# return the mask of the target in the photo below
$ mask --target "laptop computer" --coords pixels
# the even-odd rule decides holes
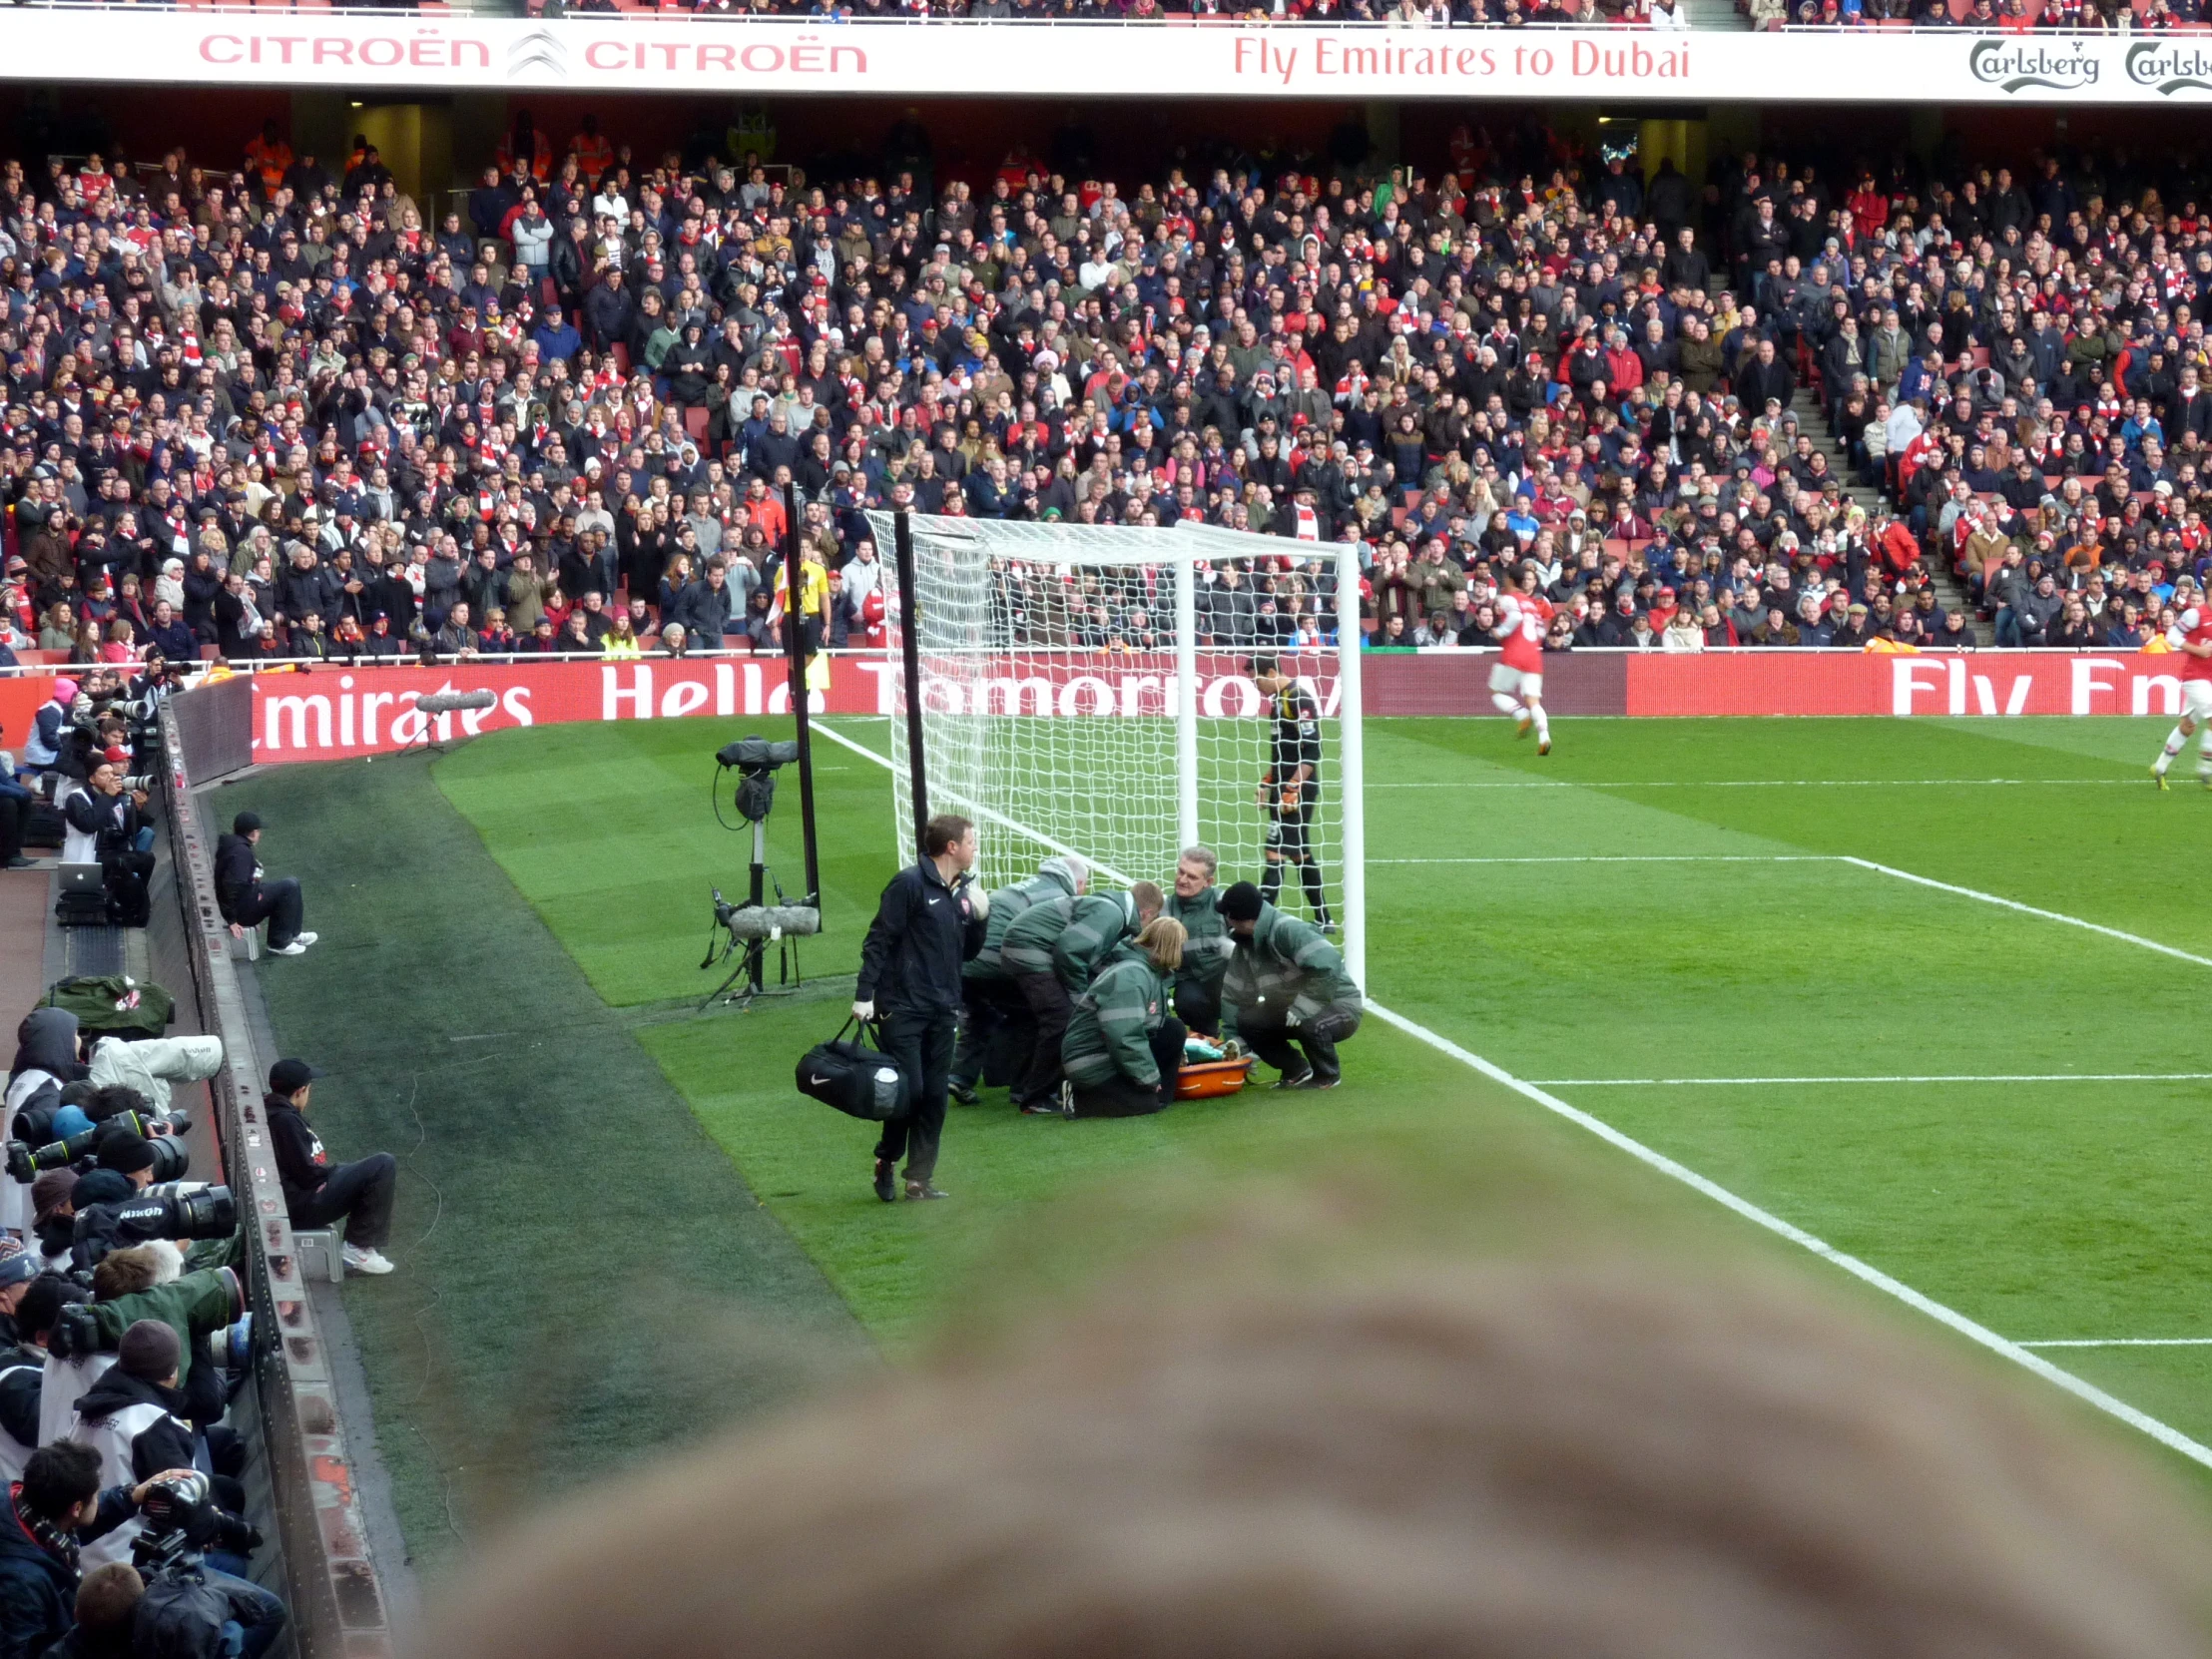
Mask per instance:
[[[57,868],[60,879],[60,896],[65,898],[80,895],[104,895],[104,869],[99,863],[64,863],[58,864]]]

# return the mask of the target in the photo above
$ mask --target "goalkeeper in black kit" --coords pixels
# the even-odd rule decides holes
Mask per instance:
[[[1275,657],[1256,656],[1246,665],[1255,685],[1270,701],[1272,726],[1270,760],[1256,797],[1268,819],[1261,894],[1270,905],[1277,904],[1286,863],[1297,866],[1315,925],[1327,932],[1333,928],[1320,866],[1311,844],[1311,827],[1321,791],[1321,713],[1313,696],[1282,671]]]

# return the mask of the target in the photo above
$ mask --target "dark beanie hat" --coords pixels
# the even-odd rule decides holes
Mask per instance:
[[[241,812],[234,820],[234,833],[244,836],[263,829],[263,822],[259,816],[251,812]]]
[[[152,1167],[156,1160],[152,1147],[144,1138],[128,1129],[114,1129],[101,1136],[97,1144],[97,1160],[100,1168],[127,1176]]]
[[[182,1347],[178,1334],[168,1325],[158,1320],[141,1320],[130,1326],[120,1340],[118,1363],[127,1376],[144,1381],[159,1382],[176,1373],[180,1366]]]
[[[1264,902],[1258,886],[1249,881],[1239,881],[1227,888],[1217,903],[1221,915],[1230,920],[1255,920],[1260,915]]]

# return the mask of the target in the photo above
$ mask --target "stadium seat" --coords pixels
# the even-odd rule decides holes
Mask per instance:
[[[332,1283],[342,1283],[344,1275],[343,1258],[336,1234],[332,1230],[319,1229],[292,1232],[294,1253],[303,1278],[311,1273]]]

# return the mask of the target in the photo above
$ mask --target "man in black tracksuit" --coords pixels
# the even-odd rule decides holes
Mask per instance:
[[[862,1021],[877,1020],[878,1042],[904,1074],[911,1095],[908,1114],[885,1122],[874,1156],[874,1192],[884,1203],[895,1200],[894,1167],[902,1153],[906,1158],[904,1191],[910,1200],[946,1197],[932,1182],[943,1124],[962,996],[961,963],[982,948],[989,900],[969,875],[978,848],[971,821],[944,814],[930,819],[923,835],[923,856],[888,882],[863,944],[852,1012]]]
[[[219,901],[226,920],[239,933],[267,919],[270,923],[268,943],[272,953],[290,955],[317,941],[318,934],[302,930],[303,902],[297,878],[265,879],[256,848],[264,828],[258,815],[244,812],[236,816],[233,831],[218,838],[214,871]]]

